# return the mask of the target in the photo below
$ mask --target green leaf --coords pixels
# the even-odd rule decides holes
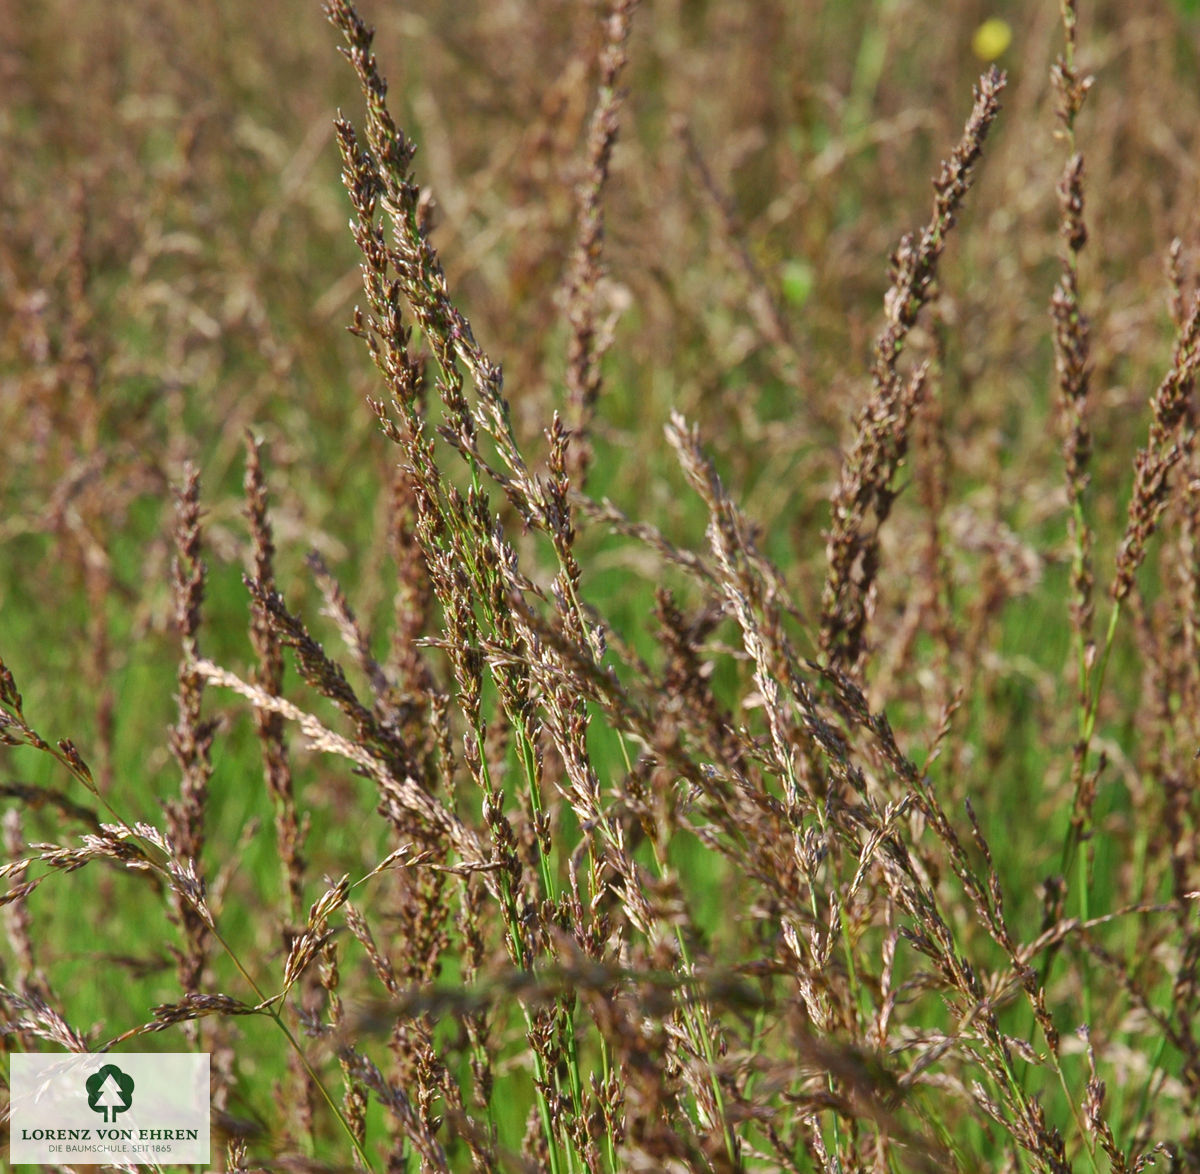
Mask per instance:
[[[792,306],[803,307],[811,295],[815,282],[815,270],[809,263],[803,260],[793,259],[784,263],[781,275],[781,286],[784,297]]]

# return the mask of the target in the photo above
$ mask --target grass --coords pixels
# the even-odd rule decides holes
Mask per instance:
[[[348,0],[302,18],[278,1],[177,9],[140,0],[115,20],[98,4],[29,15],[6,62],[13,97],[0,122],[9,191],[0,257],[0,414],[0,725],[6,943],[0,986],[5,1050],[203,1050],[213,1054],[214,1168],[341,1170],[1179,1170],[1200,1167],[1198,754],[1200,746],[1200,499],[1194,382],[1200,343],[1194,240],[1195,14],[1163,4],[1149,14],[1022,0],[998,13],[1016,33],[998,69],[971,56],[981,16],[889,3],[676,6],[437,5],[379,17],[377,39]]]

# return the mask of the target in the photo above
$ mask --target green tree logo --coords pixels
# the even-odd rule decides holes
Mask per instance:
[[[132,1077],[113,1064],[106,1064],[85,1081],[89,1106],[93,1111],[103,1113],[106,1124],[112,1124],[119,1113],[127,1111],[131,1106],[135,1083]]]

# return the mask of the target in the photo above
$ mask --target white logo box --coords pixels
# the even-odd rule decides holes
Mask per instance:
[[[210,1112],[209,1055],[190,1053],[106,1053],[102,1054],[11,1054],[10,1059],[10,1161],[14,1164],[65,1165],[102,1164],[208,1164],[210,1159]]]

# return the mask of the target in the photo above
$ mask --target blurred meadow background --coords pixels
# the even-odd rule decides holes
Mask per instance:
[[[983,1044],[902,960],[889,981],[861,974],[828,1038],[867,1046],[849,1020],[886,1003],[912,1035],[849,1072],[827,1056],[812,1094],[812,1071],[729,1076],[729,1103],[781,1097],[774,1111],[715,1124],[703,1097],[672,1118],[681,1149],[605,1117],[603,1089],[578,1137],[538,1100],[528,1040],[482,885],[461,900],[485,928],[470,961],[472,989],[506,989],[490,1003],[491,1107],[451,1006],[405,1004],[464,1091],[466,1110],[431,1092],[420,1128],[360,1090],[363,1148],[353,1148],[269,1015],[187,1019],[124,1046],[215,1052],[221,1131],[212,1166],[409,1169],[1130,1169],[1161,1140],[1160,1168],[1200,1169],[1199,975],[1200,805],[1200,485],[1187,323],[1200,253],[1200,15],[1184,0],[1080,3],[1072,68],[1094,84],[1067,120],[1051,72],[1064,50],[1064,12],[1054,0],[941,4],[909,0],[644,0],[631,17],[588,305],[599,392],[584,418],[572,413],[578,250],[610,6],[560,0],[363,1],[393,117],[418,147],[412,169],[450,295],[503,375],[514,439],[534,471],[549,468],[554,411],[580,427],[591,462],[572,466],[580,603],[603,621],[608,657],[639,681],[668,671],[666,588],[693,627],[699,680],[749,739],[766,738],[770,706],[737,623],[632,524],[650,522],[673,547],[709,556],[710,511],[663,433],[675,412],[692,424],[762,557],[774,564],[799,662],[845,669],[846,682],[817,681],[878,794],[892,766],[855,699],[886,720],[963,839],[961,867],[995,880],[1015,940],[1044,946],[1006,957],[950,858],[925,879],[950,910],[958,953],[995,972],[996,1033]],[[156,882],[98,860],[75,872],[38,860],[7,883],[54,874],[7,904],[1,997],[7,1049],[61,1045],[49,1007],[95,1048],[199,992],[259,1003],[238,965],[276,992],[310,906],[345,873],[358,881],[404,844],[371,783],[289,731],[290,796],[264,784],[264,732],[244,698],[212,686],[188,719],[187,656],[199,655],[250,680],[258,663],[245,576],[262,556],[244,486],[251,435],[274,536],[274,587],[332,657],[344,648],[330,574],[367,635],[346,676],[365,696],[370,655],[418,701],[462,691],[443,644],[446,606],[412,570],[418,503],[367,399],[389,395],[350,323],[365,298],[333,117],[361,123],[364,97],[317,2],[0,0],[0,655],[21,693],[23,720],[52,746],[68,737],[86,762],[94,793],[54,753],[16,744],[0,758],[5,859],[80,842],[102,822],[170,824],[204,776],[197,866],[229,949],[194,950],[188,912]],[[842,664],[829,637],[831,504],[869,403],[894,250],[930,219],[931,179],[957,142],[991,58],[1008,74],[997,117],[903,353],[929,372],[887,484],[898,493],[877,527],[862,649]],[[746,894],[736,861],[679,817],[655,865],[686,911],[685,959],[735,965],[743,914],[767,956],[784,914]],[[337,1058],[307,1021],[328,1018],[338,966],[360,1046],[402,1086],[442,1088],[403,1050],[355,931],[342,925],[281,1016],[343,1098]],[[392,870],[359,894],[377,942],[410,993],[460,989],[469,915],[410,926],[411,882]],[[1128,569],[1136,461],[1152,435],[1150,400],[1167,371],[1181,371],[1184,422],[1144,535],[1149,547],[1108,635],[1118,568]],[[177,497],[195,468],[202,533],[182,567],[207,566],[200,627],[180,638]],[[544,786],[561,885],[585,825],[547,745]],[[496,491],[492,510],[533,582],[551,583],[556,547]],[[595,721],[587,745],[603,791],[639,774],[617,721]],[[763,964],[754,1029],[728,1055],[789,1053],[769,1029],[780,972]],[[487,826],[460,720],[446,719],[463,818]],[[976,1084],[968,1056],[1010,1046],[1011,1101]],[[1087,395],[1070,400],[1062,352],[1085,316]],[[1059,184],[1076,151],[1086,237],[1070,238]],[[281,692],[337,729],[336,705],[316,697],[287,661]],[[877,960],[903,914],[863,912],[861,938],[845,928]],[[510,776],[508,801],[528,860],[539,817]],[[1051,302],[1066,267],[1079,291],[1057,326]],[[303,872],[287,870],[287,826],[302,845]],[[519,777],[517,750],[499,745],[494,760]],[[687,1068],[666,1041],[655,1064]],[[595,1165],[583,1133],[604,1137]],[[632,945],[612,962],[636,970]]]

